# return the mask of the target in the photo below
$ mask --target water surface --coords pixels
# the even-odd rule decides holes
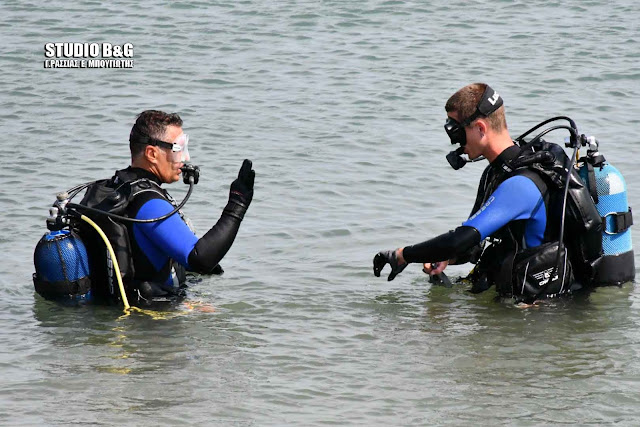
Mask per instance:
[[[639,206],[638,129],[640,122],[639,14],[633,1],[292,1],[140,2],[53,1],[41,3],[5,0],[0,17],[0,124],[6,161],[0,173],[1,285],[0,422],[6,425],[130,424],[135,425],[448,425],[490,424],[531,425],[565,424],[634,425],[640,415],[639,294],[632,285],[598,291],[587,298],[551,302],[527,311],[493,300],[493,291],[474,296],[460,286],[448,289],[431,285],[415,265],[392,282],[371,275],[371,259],[378,250],[416,243],[458,226],[469,215],[482,163],[453,172],[443,157],[451,148],[443,129],[445,101],[457,89],[476,80],[489,83],[503,95],[512,137],[552,115],[569,115],[583,132],[599,137],[604,155],[626,175],[631,206]],[[233,247],[223,262],[224,276],[191,278],[191,301],[215,306],[215,312],[177,310],[159,320],[139,313],[124,318],[118,309],[101,307],[63,308],[34,296],[32,253],[55,193],[85,181],[106,177],[128,164],[127,136],[137,113],[149,107],[179,112],[191,137],[193,161],[202,167],[202,178],[185,210],[202,236],[214,223],[226,202],[228,187],[245,157],[253,160],[257,176],[254,200]],[[133,43],[135,69],[43,69],[45,42]],[[183,184],[168,187],[179,200],[187,191]],[[466,274],[470,266],[452,267],[450,275]]]

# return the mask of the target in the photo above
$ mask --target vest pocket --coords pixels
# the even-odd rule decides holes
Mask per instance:
[[[528,302],[545,297],[553,297],[568,292],[574,279],[570,262],[568,261],[566,249],[562,244],[559,257],[559,241],[554,241],[519,252],[516,256],[514,262],[512,282],[512,293],[514,297],[519,296],[523,301]]]

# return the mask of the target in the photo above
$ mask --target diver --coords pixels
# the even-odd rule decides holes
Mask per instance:
[[[176,212],[161,221],[143,222],[118,221],[89,211],[85,214],[99,221],[114,245],[117,254],[124,254],[120,261],[127,294],[134,305],[146,306],[158,301],[169,301],[185,295],[185,270],[205,274],[220,274],[224,271],[219,264],[232,245],[245,214],[252,201],[255,175],[251,161],[244,160],[238,176],[231,184],[228,202],[216,224],[199,239],[172,197],[161,185],[178,181],[182,172],[198,182],[199,168],[184,164],[190,160],[188,149],[189,136],[183,132],[183,122],[179,115],[153,110],[147,110],[138,115],[129,137],[131,164],[128,168],[117,171],[113,177],[90,186],[77,209],[82,212],[81,206],[118,213],[122,216],[138,220],[150,220]],[[104,245],[87,226],[79,229],[89,254],[93,297],[97,299],[118,300],[110,262],[105,263]]]
[[[448,265],[472,262],[476,264],[468,278],[472,283],[471,293],[482,292],[495,284],[499,296],[512,297],[517,302],[531,303],[535,300],[574,292],[589,282],[602,255],[602,226],[599,214],[585,187],[580,184],[572,163],[560,147],[537,138],[529,144],[519,138],[515,144],[508,131],[502,97],[485,83],[474,83],[460,89],[447,100],[445,107],[447,118],[444,126],[452,144],[459,144],[460,148],[446,156],[453,168],[458,169],[468,162],[486,159],[490,162],[481,177],[474,206],[468,219],[455,229],[424,242],[392,250],[380,251],[373,259],[374,275],[379,277],[385,265],[389,263],[391,270],[387,280],[392,280],[405,269],[409,263],[423,263],[423,272],[432,275],[441,274]],[[570,241],[564,233],[564,218],[567,197],[570,204],[584,206],[571,212],[580,210],[584,217],[567,220],[568,225],[577,222],[587,224],[581,234],[580,251],[564,241]],[[579,139],[576,131],[568,126],[558,126],[552,129],[567,127],[575,141]],[[464,152],[470,160],[460,157]],[[634,271],[626,275],[633,277]]]

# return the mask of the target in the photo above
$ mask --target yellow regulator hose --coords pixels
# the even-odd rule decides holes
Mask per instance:
[[[125,317],[129,315],[131,310],[133,310],[150,316],[155,320],[167,319],[174,316],[176,314],[169,312],[159,312],[151,310],[147,310],[136,307],[132,307],[129,305],[122,280],[120,269],[112,246],[108,239],[100,227],[93,221],[84,215],[81,215],[80,218],[91,225],[98,233],[102,238],[108,250],[111,257],[116,275],[121,296],[124,306]],[[189,307],[191,311],[194,307]]]

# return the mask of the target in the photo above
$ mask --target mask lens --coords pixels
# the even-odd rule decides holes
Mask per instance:
[[[450,117],[448,117],[445,123],[444,127],[446,132],[451,140],[451,144],[460,144],[463,148],[466,144],[466,133],[464,127],[458,122]]]
[[[174,141],[172,146],[171,153],[172,161],[177,163],[180,162],[184,163],[190,160],[188,149],[189,136],[183,133]]]

